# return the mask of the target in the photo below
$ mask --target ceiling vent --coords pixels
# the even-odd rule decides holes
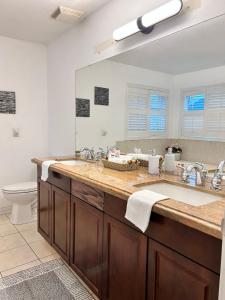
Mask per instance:
[[[67,7],[61,6],[54,11],[54,12],[51,17],[56,20],[66,23],[73,23],[79,21],[79,20],[84,13],[84,12]]]

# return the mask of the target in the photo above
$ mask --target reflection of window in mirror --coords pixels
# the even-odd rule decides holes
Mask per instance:
[[[225,139],[225,84],[220,84],[218,85],[211,85],[192,90],[191,89],[183,91],[182,95],[183,109],[183,115],[181,127],[182,127],[182,137],[191,138],[199,138],[207,140],[218,140]]]
[[[149,87],[138,86],[132,85],[128,85],[127,90],[127,138],[141,138],[162,137],[167,135],[168,105],[169,92],[167,90],[157,89]]]

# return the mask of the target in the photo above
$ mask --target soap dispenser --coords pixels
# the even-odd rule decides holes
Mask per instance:
[[[175,170],[175,154],[172,153],[172,148],[170,148],[172,147],[168,148],[168,151],[166,155],[165,153],[165,161],[164,165],[165,171],[170,172],[174,172]]]

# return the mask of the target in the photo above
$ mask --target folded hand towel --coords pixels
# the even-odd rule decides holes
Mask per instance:
[[[47,181],[49,175],[48,172],[49,167],[53,164],[58,163],[60,162],[53,160],[47,160],[49,161],[44,161],[42,164],[42,171],[41,180],[46,181]]]
[[[136,153],[130,153],[126,155],[132,158],[130,159],[135,159],[147,161],[149,160],[149,156],[148,154]]]
[[[131,195],[128,200],[126,211],[125,218],[131,222],[143,232],[145,232],[149,224],[152,208],[155,203],[162,200],[168,199],[170,197],[147,190],[143,190],[136,192]]]
[[[131,157],[124,155],[119,156],[121,157],[111,157],[108,159],[111,163],[112,162],[120,164],[126,164],[130,159],[131,161]]]
[[[221,265],[220,277],[220,281],[219,296],[218,300],[224,300],[225,298],[225,223],[223,218],[222,227],[223,238],[222,247]]]

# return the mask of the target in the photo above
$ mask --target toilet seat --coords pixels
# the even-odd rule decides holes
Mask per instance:
[[[37,191],[37,183],[35,182],[22,182],[24,183],[20,183],[6,186],[2,188],[2,190],[4,193],[11,194],[17,194],[28,193],[32,193]]]

